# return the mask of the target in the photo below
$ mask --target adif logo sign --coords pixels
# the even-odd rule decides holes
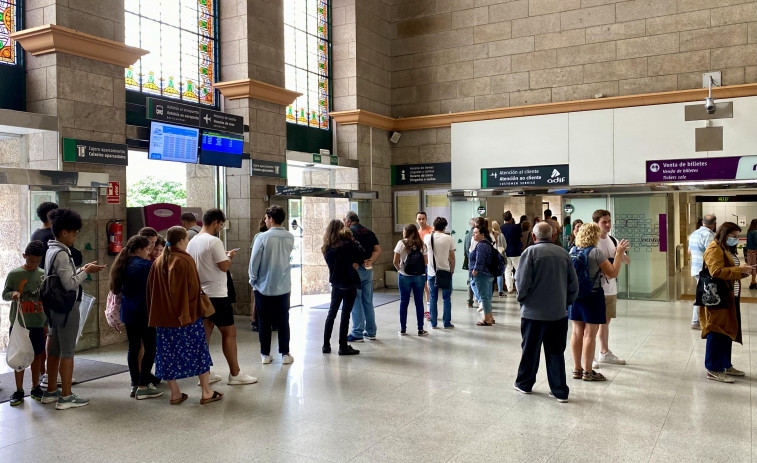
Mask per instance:
[[[550,177],[547,181],[549,183],[564,183],[566,180],[557,169],[553,169],[552,173]]]

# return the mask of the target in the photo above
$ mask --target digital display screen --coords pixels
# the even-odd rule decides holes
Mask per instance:
[[[198,154],[199,129],[162,123],[151,121],[149,152],[148,158],[155,160],[170,161],[197,164]]]
[[[242,156],[244,144],[244,140],[243,136],[216,132],[204,132],[202,136],[200,156],[200,164],[233,167],[241,167],[242,163]]]

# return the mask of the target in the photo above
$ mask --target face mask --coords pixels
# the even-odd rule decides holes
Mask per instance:
[[[729,237],[726,242],[728,246],[736,246],[738,243],[738,238],[734,237]]]

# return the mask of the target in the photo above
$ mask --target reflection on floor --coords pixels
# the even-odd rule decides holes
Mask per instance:
[[[247,317],[237,317],[240,359],[243,370],[259,378],[258,385],[232,387],[218,382],[217,389],[227,394],[221,402],[200,406],[196,379],[181,380],[181,387],[191,398],[180,406],[169,406],[167,397],[139,402],[129,398],[127,373],[75,386],[76,392],[93,400],[88,407],[63,412],[28,399],[20,407],[0,406],[0,462],[94,461],[125,462],[340,462],[637,461],[678,461],[749,462],[757,453],[751,433],[757,419],[752,376],[757,369],[757,356],[751,357],[753,304],[744,304],[744,345],[733,345],[733,364],[749,375],[731,385],[706,381],[703,365],[704,341],[689,327],[690,303],[618,302],[619,317],[611,326],[611,347],[618,356],[628,359],[628,365],[602,367],[607,383],[586,383],[570,379],[570,403],[560,404],[550,398],[543,367],[532,395],[522,395],[512,389],[520,352],[519,316],[513,296],[495,300],[495,327],[474,327],[478,313],[465,307],[465,293],[455,292],[453,299],[454,330],[432,330],[429,337],[398,336],[398,301],[377,309],[378,341],[353,344],[362,354],[350,358],[320,353],[325,310],[291,310],[293,365],[282,366],[278,355],[271,365],[260,365],[257,338],[249,329]],[[125,363],[125,344],[82,354],[81,358]],[[217,374],[229,374],[220,349],[220,336],[214,333],[211,349]],[[10,385],[2,384],[1,394],[11,394]],[[572,363],[567,350],[568,370]]]

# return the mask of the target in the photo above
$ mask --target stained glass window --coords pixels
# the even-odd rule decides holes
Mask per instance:
[[[17,64],[17,51],[16,42],[10,38],[10,34],[17,31],[17,9],[16,0],[0,0],[0,11],[2,14],[2,24],[0,24],[0,63],[13,65]]]
[[[329,34],[329,0],[286,0],[284,16],[285,30],[285,76],[286,88],[303,94],[293,104],[288,106],[286,116],[287,122],[325,129],[329,129],[329,55],[330,51]]]
[[[149,50],[149,54],[127,69],[125,79],[127,89],[197,103],[212,105],[216,103],[215,92],[212,86],[216,79],[218,41],[217,26],[217,0],[125,0],[125,18],[126,44]]]

